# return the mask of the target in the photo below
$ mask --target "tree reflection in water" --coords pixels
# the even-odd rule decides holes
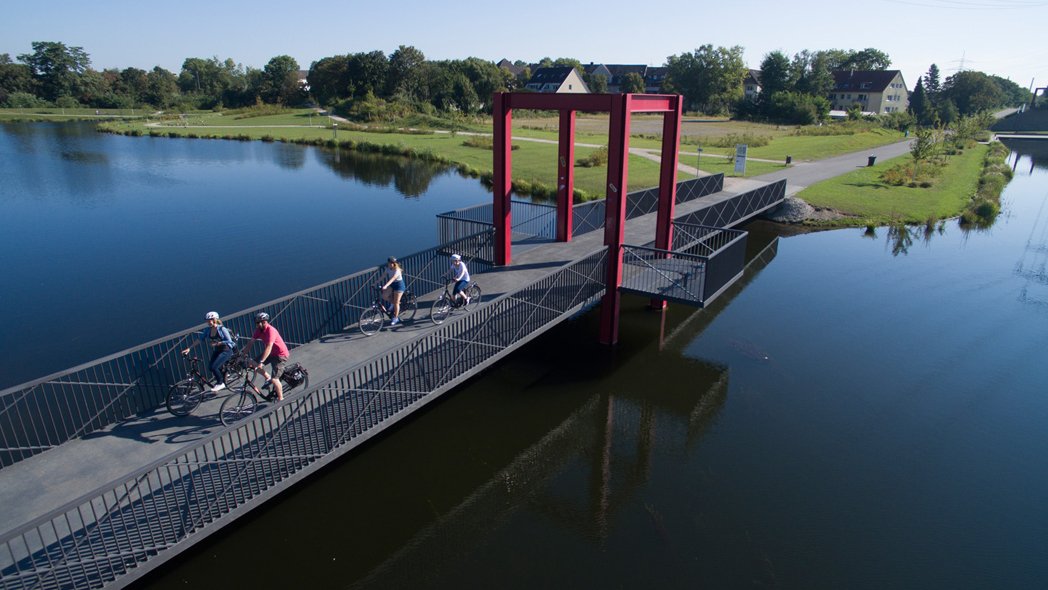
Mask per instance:
[[[446,172],[448,168],[444,165],[428,161],[400,156],[393,156],[342,149],[337,147],[333,149],[322,149],[321,161],[330,167],[341,177],[356,180],[370,185],[385,186],[393,185],[403,196],[417,199],[427,191],[434,177]]]

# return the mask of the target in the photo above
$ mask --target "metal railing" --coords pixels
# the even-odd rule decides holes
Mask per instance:
[[[515,239],[530,236],[548,239],[556,239],[556,206],[517,200],[512,200],[512,229]],[[443,243],[493,227],[493,204],[483,204],[439,214],[438,219],[438,238]],[[572,208],[573,235],[579,235],[604,228],[605,204],[604,198],[583,203],[574,204]],[[723,187],[723,173],[679,182],[677,186],[676,203],[683,203],[721,191]],[[656,211],[658,203],[658,188],[652,188],[627,194],[627,220]]]
[[[113,355],[0,392],[0,469],[71,440],[161,406],[169,387],[187,374],[188,367],[178,351],[190,346],[201,327],[196,327]],[[254,315],[260,311],[268,312],[289,347],[294,348],[352,323],[375,298],[370,286],[377,282],[376,269],[356,273],[225,317],[224,325],[236,334],[248,338],[254,329]],[[401,258],[409,288],[417,292],[427,292],[444,287],[443,275],[450,266],[450,253],[461,253],[476,274],[491,269],[493,257],[493,237],[490,229],[473,235]]]
[[[123,585],[138,578],[212,532],[395,423],[559,322],[598,301],[604,292],[607,252],[604,248],[516,292],[502,296],[468,314],[458,316],[419,339],[351,369],[285,403],[278,404],[185,449],[177,451],[120,480],[108,484],[0,538],[0,589],[96,588],[117,580]]]
[[[626,291],[702,306],[713,300],[742,273],[745,261],[746,231],[675,223],[675,234],[680,230],[680,247],[670,251],[647,246],[623,245],[623,268],[621,288]]]
[[[680,222],[693,224],[720,227],[729,227],[759,214],[776,206],[785,198],[786,180],[784,179],[735,196],[684,216],[677,218]]]

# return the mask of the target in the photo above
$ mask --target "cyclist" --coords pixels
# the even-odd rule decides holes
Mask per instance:
[[[403,276],[403,270],[399,263],[395,257],[388,257],[385,269],[385,275],[386,279],[385,283],[381,285],[383,299],[392,304],[392,318],[390,324],[391,326],[399,324],[400,320],[399,316],[401,299],[406,289],[406,285]]]
[[[455,306],[465,305],[469,303],[469,298],[464,290],[468,287],[470,280],[470,276],[466,265],[459,254],[453,254],[451,257],[451,264],[448,275],[456,283],[453,290],[453,297],[455,302]]]
[[[272,381],[273,389],[279,402],[283,398],[281,377],[289,359],[289,351],[279,332],[269,323],[270,317],[267,313],[261,312],[256,315],[256,328],[252,337],[252,343],[256,340],[260,340],[265,348],[257,360],[258,364],[256,371],[263,373],[267,382]],[[264,365],[268,363],[270,367],[270,373],[266,372]]]
[[[211,351],[209,364],[209,368],[216,384],[210,387],[212,391],[218,391],[225,388],[223,367],[233,354],[236,344],[229,330],[223,326],[218,313],[214,311],[210,311],[204,316],[208,326],[199,333],[199,339],[204,346]],[[190,348],[188,347],[182,351],[182,355],[188,355]]]

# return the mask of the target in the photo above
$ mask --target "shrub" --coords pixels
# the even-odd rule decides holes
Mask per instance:
[[[577,160],[575,165],[582,167],[597,167],[607,165],[609,154],[607,145],[598,148],[585,157]]]
[[[30,93],[24,92],[13,92],[7,95],[7,98],[3,105],[8,108],[45,108],[51,106],[49,102],[38,97]]]

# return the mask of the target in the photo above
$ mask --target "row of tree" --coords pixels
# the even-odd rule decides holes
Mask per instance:
[[[309,101],[374,118],[376,109],[401,114],[412,112],[459,112],[473,114],[488,111],[493,92],[522,89],[533,72],[524,63],[518,76],[483,59],[430,61],[415,47],[401,46],[389,56],[376,51],[326,57],[312,64],[307,77],[308,87],[300,83],[298,62],[286,55],[274,57],[261,69],[246,67],[230,59],[186,58],[178,75],[157,66],[149,72],[138,68],[93,70],[85,50],[55,42],[34,42],[30,53],[19,55],[16,62],[7,54],[0,55],[0,106],[25,107],[50,105],[123,108],[147,105],[161,109],[234,108],[262,103],[296,105]],[[748,71],[743,60],[743,48],[703,45],[694,51],[667,57],[667,74],[660,91],[685,95],[688,110],[808,124],[824,118],[829,110],[828,95],[834,87],[833,70],[884,70],[892,64],[888,55],[878,49],[801,51],[791,58],[779,50],[766,55],[760,65],[760,93],[756,101],[744,100],[743,81]],[[915,88],[911,102],[914,116],[920,124],[952,121],[955,117],[1028,100],[1029,93],[1010,81],[976,72],[960,72],[940,83],[938,69],[934,65]],[[609,83],[603,76],[588,74],[579,59],[546,57],[534,67],[569,66],[578,69],[593,92],[605,92]],[[646,84],[639,74],[628,74],[619,84],[624,92],[643,92]]]
[[[136,68],[95,70],[91,68],[88,54],[80,47],[69,47],[59,42],[32,42],[33,52],[19,55],[15,63],[8,54],[0,54],[0,104],[11,107],[62,106],[88,106],[98,108],[132,108],[145,105],[165,109],[178,105],[191,108],[240,107],[259,103],[297,104],[306,100],[307,95],[298,81],[299,65],[290,56],[276,56],[262,69],[246,68],[230,60],[186,58],[179,76],[159,66],[147,71]]]
[[[918,79],[910,96],[909,111],[918,125],[929,127],[943,124],[948,125],[962,117],[972,115],[1004,106],[1012,106],[1028,102],[1030,97],[1029,91],[1004,78],[975,71],[961,71],[941,82],[939,68],[933,63],[924,76]]]

